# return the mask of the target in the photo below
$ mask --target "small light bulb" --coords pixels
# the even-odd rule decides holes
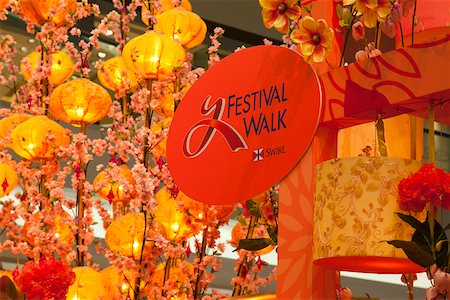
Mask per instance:
[[[172,230],[174,230],[176,233],[179,229],[179,224],[175,223],[171,226]]]
[[[84,113],[84,109],[82,107],[78,107],[76,110],[77,117],[81,118],[82,116],[83,118]]]
[[[34,148],[34,144],[30,143],[28,146],[28,149],[33,150]]]
[[[118,190],[121,191],[123,190],[123,186],[121,185],[119,185]]]
[[[55,233],[55,237],[58,238],[60,237],[60,234],[59,233]]]
[[[122,292],[126,292],[128,288],[126,283],[123,283],[121,287],[122,291]]]
[[[135,250],[139,248],[139,242],[138,241],[134,241],[133,244],[133,249]]]

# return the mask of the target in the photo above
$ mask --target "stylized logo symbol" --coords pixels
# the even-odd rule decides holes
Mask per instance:
[[[200,110],[201,114],[205,116],[212,114],[211,119],[202,119],[191,127],[184,139],[183,144],[183,154],[188,158],[195,158],[204,152],[212,140],[216,132],[219,132],[223,137],[232,151],[236,152],[242,149],[247,149],[248,147],[245,141],[236,129],[229,124],[223,121],[222,119],[225,109],[225,99],[221,97],[216,100],[212,105],[210,104],[212,96],[205,97],[205,99]],[[199,128],[207,126],[208,128],[196,151],[191,150],[191,142],[194,134]]]
[[[258,148],[260,149],[253,150],[253,160],[254,162],[263,160],[264,158],[264,148]]]

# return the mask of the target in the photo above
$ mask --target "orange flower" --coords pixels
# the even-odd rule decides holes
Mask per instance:
[[[310,63],[313,62],[319,63],[324,61],[331,51],[332,41],[334,34],[333,30],[328,26],[326,21],[322,19],[316,20],[309,16],[306,16],[299,21],[298,25],[298,29],[293,30],[291,34],[291,38],[293,42],[299,44],[299,49],[305,60]]]
[[[381,22],[385,21],[387,16],[390,14],[391,8],[391,4],[389,0],[344,0],[344,5],[350,5],[356,2],[356,8],[358,12],[363,15],[362,20],[365,26],[369,28],[372,28],[376,26],[377,20]]]
[[[262,16],[264,24],[266,28],[270,28],[274,27],[277,31],[287,34],[289,31],[289,19],[294,20],[300,17],[301,12],[299,4],[297,5],[298,0],[259,0],[260,5],[263,9],[262,10]]]

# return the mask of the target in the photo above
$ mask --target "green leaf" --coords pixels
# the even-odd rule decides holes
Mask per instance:
[[[267,231],[270,237],[275,244],[277,244],[277,231],[274,227],[270,226],[267,229]]]
[[[421,233],[426,236],[427,234],[427,226],[426,226],[421,222],[415,218],[413,216],[404,214],[397,212],[396,214],[405,222],[415,229],[419,231]]]
[[[247,229],[248,225],[246,221],[242,216],[243,215],[237,215],[237,217],[236,217],[239,222],[240,223],[245,227],[246,227]]]
[[[394,246],[394,247],[402,249],[410,260],[419,265],[426,268],[434,264],[435,263],[433,257],[428,253],[422,250],[415,242],[409,241],[395,240],[391,240],[393,241],[387,241],[387,243]]]
[[[339,20],[343,19],[342,18],[343,8],[341,4],[338,4],[336,7],[336,13],[338,17]]]
[[[309,7],[305,6],[301,6],[302,9],[309,14],[311,13],[311,11]]]
[[[261,218],[260,209],[260,205],[256,202],[251,200],[247,200],[246,202],[246,206],[249,213],[253,216],[258,217],[256,218]]]
[[[447,225],[443,230],[445,231],[450,229],[450,223],[448,224]]]
[[[240,240],[238,246],[233,252],[239,250],[239,249],[243,249],[251,251],[257,251],[265,248],[270,245],[271,245],[271,239],[261,238],[256,238],[254,239],[244,239]]]

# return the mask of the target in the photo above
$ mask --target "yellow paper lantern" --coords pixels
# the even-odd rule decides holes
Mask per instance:
[[[78,78],[60,85],[53,92],[50,99],[49,108],[50,114],[55,118],[71,124],[78,127],[82,124],[88,125],[96,122],[104,118],[107,114],[112,103],[111,97],[105,89],[99,85],[87,79],[82,78]]]
[[[32,117],[31,115],[22,113],[16,113],[11,115],[0,120],[0,139],[4,139],[9,136],[12,130],[18,125],[22,123]],[[2,148],[6,145],[1,145]]]
[[[18,1],[20,15],[26,20],[32,23],[36,24],[41,25],[49,21],[53,22],[57,25],[62,25],[65,21],[66,16],[72,14],[76,10],[77,6],[77,0],[42,0],[38,1],[32,0],[20,0]],[[56,7],[58,8],[55,14],[51,14],[51,11]],[[63,6],[59,5],[63,2]]]
[[[165,11],[172,10],[175,6],[172,0],[160,0],[161,9],[155,11],[155,14],[158,15]],[[146,13],[148,10],[147,6],[144,4],[142,7],[141,18],[142,22],[148,26],[149,25],[148,20],[148,18],[145,18]],[[192,7],[191,3],[187,0],[181,0],[180,6],[184,8],[184,9],[188,11],[192,11]]]
[[[162,78],[171,73],[173,69],[181,65],[185,58],[185,53],[183,47],[172,39],[162,34],[151,31],[147,31],[146,33],[130,40],[124,47],[122,55],[126,66],[138,76],[147,79],[153,79]]]
[[[119,174],[121,181],[127,182],[134,187],[130,190],[124,189],[123,185],[118,181],[112,178],[111,177],[106,170],[99,173],[95,178],[93,184],[96,191],[101,197],[107,200],[111,203],[120,201],[125,203],[132,199],[135,195],[134,185],[136,184],[135,180],[132,175],[132,171],[125,164],[114,167],[120,169]],[[107,181],[107,185],[101,188],[99,186],[102,181]]]
[[[166,118],[164,119],[151,125],[151,133],[156,134],[168,128],[170,128],[170,123],[171,125],[172,118]],[[161,156],[166,157],[167,138],[166,137],[162,139],[158,143],[154,148],[153,152],[157,157]]]
[[[51,54],[52,58],[51,73],[49,77],[47,78],[49,82],[55,85],[59,85],[65,81],[73,74],[74,70],[74,63],[69,55],[62,51],[58,51],[58,52]],[[38,67],[38,63],[41,58],[41,52],[34,51],[27,55],[27,63],[21,63],[20,68],[21,72],[23,76],[26,80],[30,80],[31,76],[30,71],[34,71]]]
[[[59,215],[54,216],[54,222],[49,229],[47,224],[43,224],[41,230],[46,230],[50,229],[55,232],[55,237],[65,245],[70,246],[74,244],[74,236],[72,231],[68,223]],[[31,231],[29,230],[31,225],[27,221],[22,228],[23,235],[25,239],[30,245],[34,246],[34,235],[30,235]],[[34,222],[38,222],[39,220],[43,218],[43,215],[48,215],[53,213],[47,210],[45,211],[38,212],[33,215]],[[64,213],[66,220],[69,217],[67,213]]]
[[[139,83],[135,75],[132,71],[128,71],[121,55],[113,58],[109,59],[103,63],[102,67],[98,70],[97,74],[100,82],[104,87],[109,89],[115,92],[119,90],[120,88],[125,87],[128,91],[133,89],[137,87]],[[128,80],[129,84],[125,84]]]
[[[72,269],[76,276],[75,282],[69,288],[66,298],[68,300],[90,300],[94,299],[101,300],[109,300],[106,296],[106,291],[104,282],[102,277],[100,273],[89,267],[76,267]]]
[[[14,188],[17,185],[18,181],[18,176],[14,169],[12,168],[8,165],[0,162],[0,198],[5,196],[9,194]]]
[[[16,126],[12,131],[10,137],[11,148],[21,157],[28,160],[50,159],[54,158],[56,152],[60,146],[67,146],[70,141],[65,129],[61,126],[47,117],[42,115],[38,116],[34,116],[22,123]]]
[[[158,16],[158,21],[155,25],[155,30],[163,33],[179,41],[187,50],[196,46],[202,43],[205,38],[207,30],[206,23],[196,14],[181,7],[177,7],[164,12]]]
[[[117,268],[115,266],[111,266],[99,271],[102,277],[105,284],[106,295],[105,299],[112,300],[119,300],[126,299],[128,295],[132,299],[134,298],[134,294],[132,290],[134,287],[135,281],[130,271],[122,274],[118,272]]]
[[[162,229],[163,233],[168,240],[175,241],[179,241],[188,238],[194,234],[191,230],[186,221],[187,215],[186,213],[178,209],[178,204],[179,198],[173,198],[171,192],[167,187],[163,187],[163,188],[159,190],[155,197],[157,201],[157,205],[154,211],[155,220],[159,223]]]
[[[145,225],[143,213],[131,213],[120,217],[110,224],[105,235],[105,241],[110,250],[114,253],[124,256],[131,257],[135,259],[140,259],[144,234]],[[144,253],[152,246],[147,240]]]
[[[414,229],[401,220],[394,212],[400,212],[408,214],[400,209],[397,203],[397,186],[400,180],[419,170],[421,162],[405,159],[386,157],[367,157],[362,156],[329,160],[317,165],[314,210],[313,260],[317,265],[339,270],[376,273],[393,273],[406,274],[422,272],[423,268],[411,262],[402,250],[394,247],[384,241],[390,240],[411,240]],[[413,215],[419,219],[424,220],[426,212]]]

